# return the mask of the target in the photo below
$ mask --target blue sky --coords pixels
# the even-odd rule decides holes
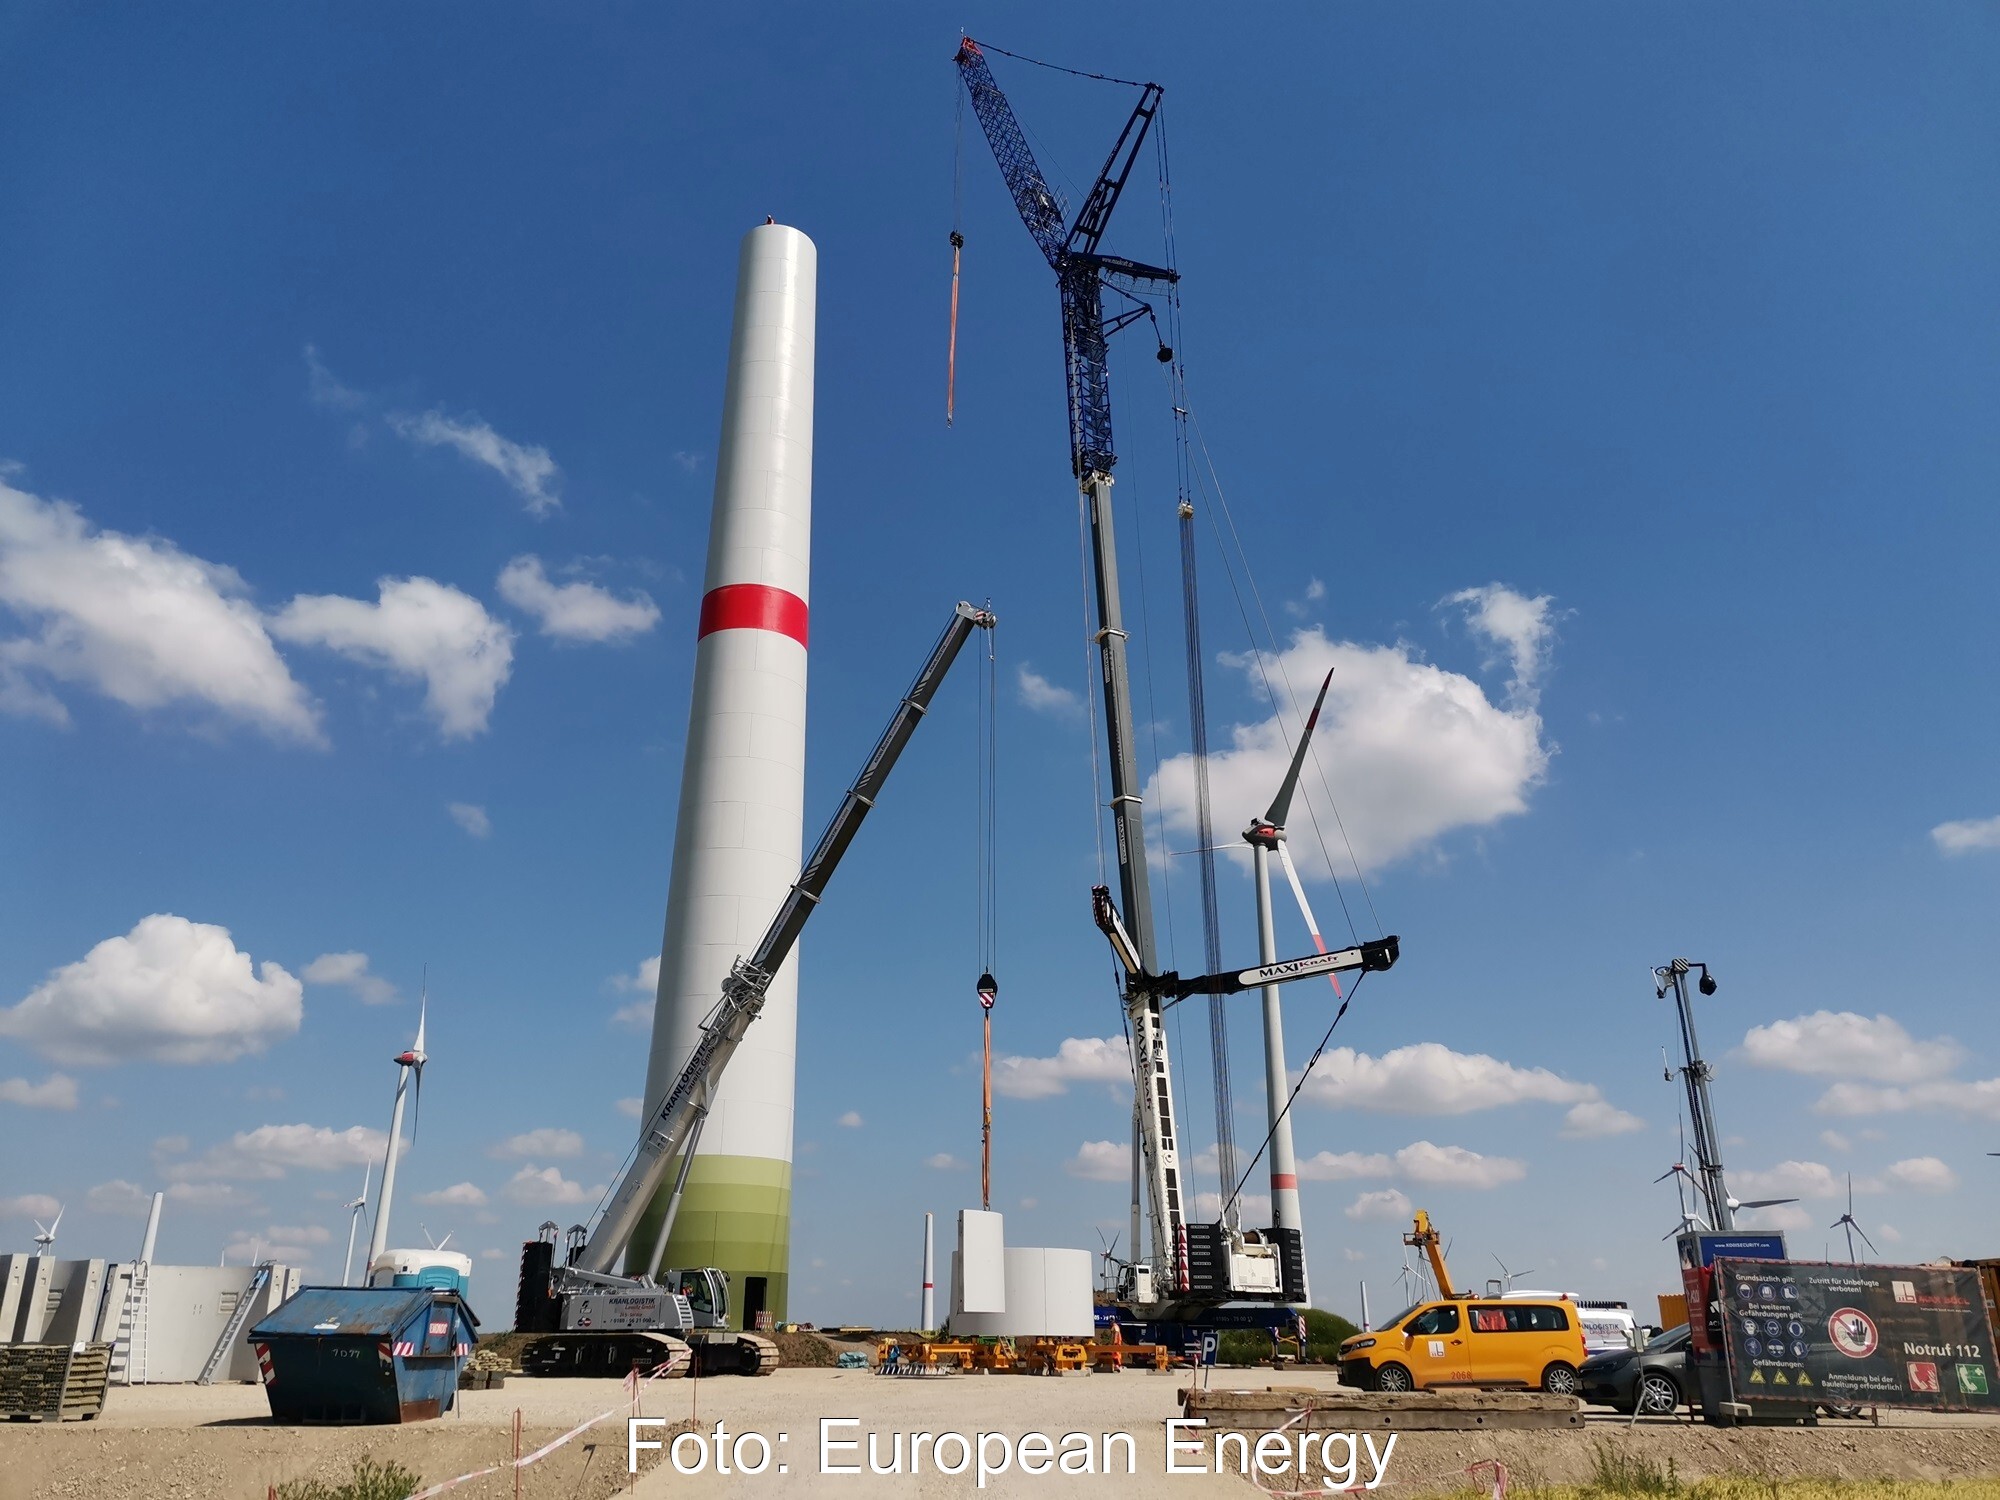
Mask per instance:
[[[663,912],[737,238],[770,213],[818,242],[821,308],[808,823],[828,813],[955,599],[991,597],[1000,614],[1002,851],[996,1196],[1015,1243],[1089,1244],[1124,1218],[1123,1170],[1092,1145],[1125,1138],[1116,1004],[1086,896],[1095,878],[1082,613],[1053,290],[967,117],[957,426],[942,424],[957,25],[1018,52],[1165,85],[1191,402],[1294,682],[1341,665],[1322,763],[1403,963],[1366,983],[1296,1114],[1318,1300],[1351,1314],[1358,1280],[1390,1302],[1405,1202],[1433,1210],[1471,1278],[1501,1257],[1571,1289],[1641,1298],[1668,1288],[1676,1098],[1657,1062],[1673,1028],[1646,971],[1678,952],[1714,964],[1723,987],[1700,1011],[1735,1190],[1804,1195],[1793,1245],[1817,1252],[1851,1170],[1859,1219],[1891,1255],[1987,1254],[2000,1142],[2000,1033],[1988,1003],[2000,878],[1995,521],[1997,19],[1979,6],[1623,7],[1270,9],[1252,25],[1195,7],[695,12],[284,8],[117,17],[39,5],[0,11],[0,243],[0,1063],[0,1243],[60,1200],[63,1252],[130,1255],[142,1193],[172,1188],[160,1254],[195,1261],[277,1244],[332,1274],[428,965],[433,1061],[392,1238],[454,1232],[503,1318],[515,1245],[545,1216],[579,1216],[629,1146],[645,1036],[628,1018]],[[976,1202],[978,1140],[973,689],[950,683],[803,944],[793,1312],[821,1321],[910,1317],[921,1212]],[[1167,393],[1138,333],[1115,363],[1128,591],[1169,848],[1191,846],[1173,790],[1187,747]],[[1268,798],[1272,708],[1241,664],[1253,646],[1205,529],[1204,596],[1217,826],[1231,835]],[[996,60],[1058,185],[1088,184],[1130,96]],[[1175,1030],[1189,1144],[1213,1140],[1204,1017]],[[1121,207],[1113,247],[1156,258],[1160,207],[1149,177]],[[1255,1022],[1233,1024],[1240,1138],[1260,1139]],[[1194,868],[1169,868],[1175,957],[1199,963]],[[1325,1031],[1327,994],[1287,993],[1295,1067]],[[1226,951],[1253,949],[1245,877],[1222,865]],[[1305,835],[1298,849],[1330,936],[1346,929]]]

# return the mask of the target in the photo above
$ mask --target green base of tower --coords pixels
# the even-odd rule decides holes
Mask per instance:
[[[741,1156],[697,1154],[692,1163],[685,1192],[661,1266],[673,1268],[715,1267],[727,1273],[730,1285],[729,1320],[733,1327],[754,1326],[754,1313],[761,1308],[777,1323],[787,1320],[791,1164],[785,1161]],[[626,1270],[634,1275],[646,1270],[671,1188],[671,1182],[646,1208],[627,1253]]]

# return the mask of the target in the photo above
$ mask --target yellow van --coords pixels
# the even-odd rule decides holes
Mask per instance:
[[[1436,1300],[1419,1304],[1375,1331],[1347,1339],[1339,1350],[1342,1383],[1380,1391],[1412,1391],[1444,1386],[1523,1387],[1572,1396],[1580,1389],[1577,1371],[1586,1354],[1578,1309],[1567,1300],[1467,1299]]]

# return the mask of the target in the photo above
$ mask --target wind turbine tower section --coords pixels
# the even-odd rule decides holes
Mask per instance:
[[[800,871],[802,852],[816,300],[816,248],[800,230],[766,221],[742,241],[703,598],[645,1097],[649,1114],[687,1063],[733,961],[753,950]],[[662,1254],[653,1253],[671,1186],[655,1196],[630,1243],[628,1267],[717,1267],[729,1274],[731,1321],[749,1327],[759,1311],[784,1318],[787,1298],[796,1033],[797,958],[774,977],[758,1025],[745,1036],[735,1063],[718,1085],[692,1150],[684,1195]]]

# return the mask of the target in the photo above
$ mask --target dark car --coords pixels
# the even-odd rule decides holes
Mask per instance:
[[[1687,1361],[1690,1332],[1685,1324],[1663,1331],[1638,1350],[1612,1350],[1590,1355],[1578,1369],[1582,1398],[1590,1404],[1607,1405],[1629,1414],[1637,1410],[1649,1415],[1671,1415],[1693,1394]]]

